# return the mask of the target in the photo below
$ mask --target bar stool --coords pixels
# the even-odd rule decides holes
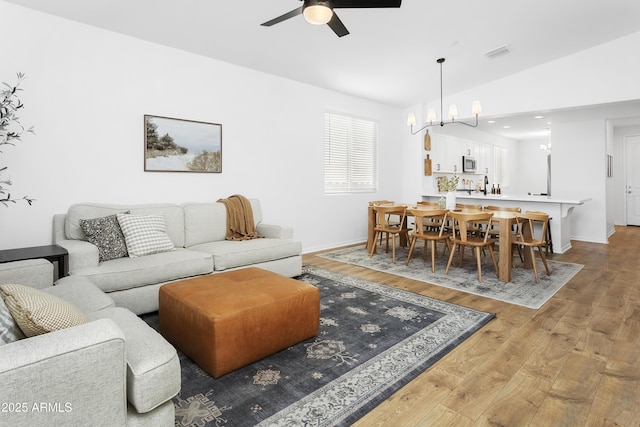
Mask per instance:
[[[551,233],[551,223],[552,217],[548,217],[548,224],[546,232],[546,240],[545,251],[548,255],[549,253],[553,254],[553,245]]]

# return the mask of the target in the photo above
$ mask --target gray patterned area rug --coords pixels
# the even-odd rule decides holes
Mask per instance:
[[[431,255],[429,251],[425,262],[423,258],[422,245],[420,241],[416,246],[408,267],[406,263],[408,248],[396,248],[396,264],[392,263],[391,249],[387,254],[382,246],[377,248],[377,253],[370,257],[363,245],[317,255],[322,257],[400,276],[501,301],[534,309],[538,309],[581,270],[585,266],[578,264],[547,260],[552,274],[547,275],[541,260],[536,256],[540,282],[536,284],[533,270],[522,268],[519,260],[515,258],[511,282],[506,283],[499,281],[489,255],[482,258],[482,283],[478,282],[476,262],[468,248],[464,259],[463,266],[459,268],[459,257],[457,253],[447,276],[444,274],[449,253],[443,254],[443,247],[439,245],[434,274],[431,270]]]
[[[379,284],[313,267],[305,267],[299,279],[318,287],[321,293],[320,335],[214,380],[179,350],[182,372],[182,390],[174,400],[176,412],[175,427],[309,426],[346,426],[353,423],[433,364],[493,318],[493,314],[481,312]],[[141,317],[154,328],[158,328],[157,312]]]

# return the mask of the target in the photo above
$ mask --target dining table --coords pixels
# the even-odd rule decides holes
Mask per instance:
[[[501,282],[510,282],[512,274],[512,227],[516,222],[517,213],[508,211],[492,211],[493,215],[490,221],[498,226],[498,277]],[[368,226],[367,249],[368,253],[376,253],[375,236],[376,214],[373,203],[368,206]],[[529,251],[524,251],[524,268],[533,268],[533,261],[530,255]],[[430,207],[413,206],[413,204],[400,204],[394,203],[394,205],[403,206],[427,210],[434,210]],[[523,226],[523,233],[527,233],[527,228]],[[464,210],[470,212],[475,210]],[[453,211],[463,211],[457,209]]]

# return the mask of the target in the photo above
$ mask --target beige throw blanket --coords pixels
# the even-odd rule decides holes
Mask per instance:
[[[225,205],[227,212],[227,227],[226,240],[246,240],[263,237],[258,234],[255,228],[254,219],[251,205],[248,199],[241,195],[233,195],[228,198],[217,200]]]

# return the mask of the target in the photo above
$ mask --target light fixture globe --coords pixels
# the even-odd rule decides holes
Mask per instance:
[[[333,18],[333,7],[331,1],[327,0],[305,0],[303,8],[303,16],[308,23],[315,25],[323,25],[328,23]]]

